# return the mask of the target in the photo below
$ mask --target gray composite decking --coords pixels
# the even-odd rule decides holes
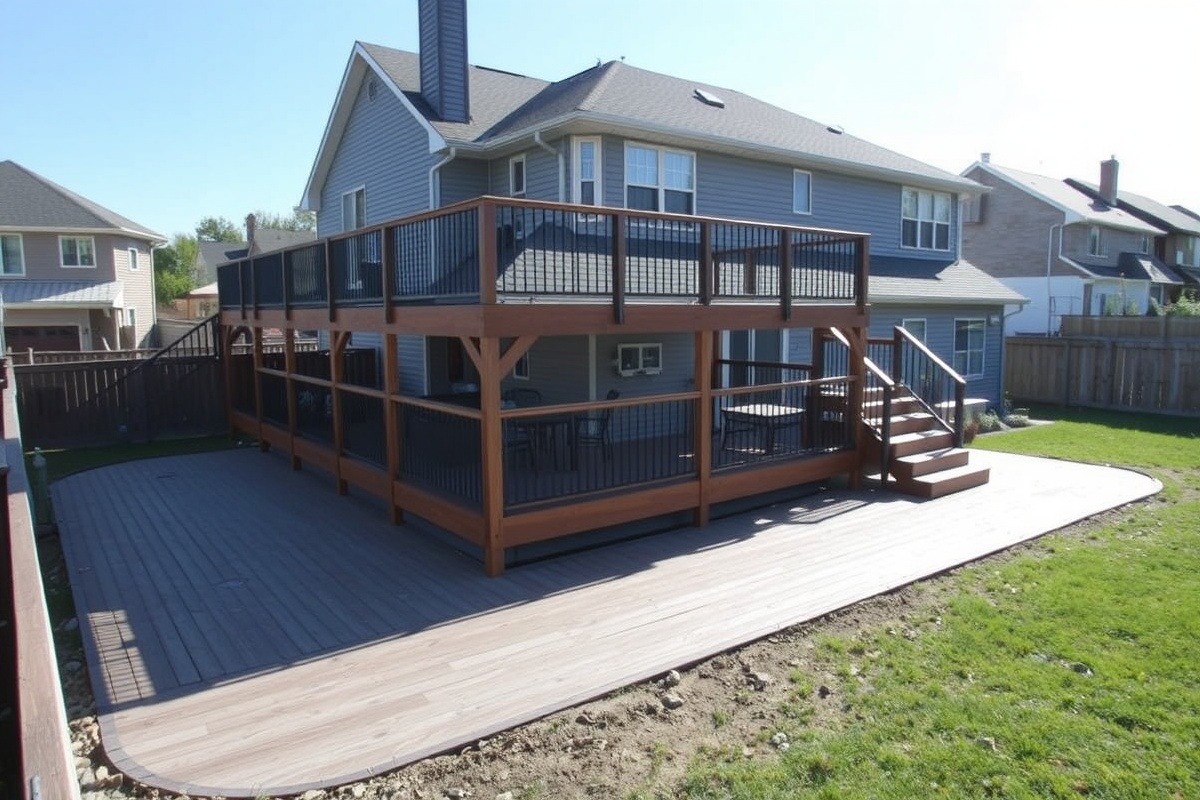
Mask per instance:
[[[938,500],[920,501],[887,492],[830,491],[787,505],[519,567],[496,579],[485,578],[479,564],[426,535],[388,524],[383,508],[361,498],[336,496],[326,475],[291,471],[282,457],[238,450],[134,462],[86,472],[54,483],[54,502],[76,598],[107,753],[117,767],[138,780],[175,791],[228,796],[287,793],[354,780],[431,755],[762,636],[1158,491],[1155,480],[1126,470],[973,451],[971,459],[992,466],[991,484]]]

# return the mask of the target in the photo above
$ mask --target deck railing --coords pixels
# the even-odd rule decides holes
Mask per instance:
[[[866,234],[712,218],[489,197],[483,197],[434,211],[218,267],[218,284],[222,310],[246,310],[394,305],[405,303],[492,303],[507,297],[588,298],[611,302],[620,321],[626,300],[665,298],[709,304],[725,299],[777,302],[787,318],[795,301],[865,305],[868,240]]]
[[[897,325],[891,338],[873,338],[868,341],[868,358],[900,388],[905,389],[936,417],[944,428],[955,435],[956,444],[961,447],[964,422],[965,380],[907,329]]]

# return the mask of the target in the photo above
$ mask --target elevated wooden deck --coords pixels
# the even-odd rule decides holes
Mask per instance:
[[[114,764],[138,780],[180,792],[234,796],[283,794],[355,780],[419,759],[740,644],[1158,491],[1157,481],[1125,470],[978,452],[972,455],[993,468],[991,485],[930,503],[883,492],[826,491],[794,507],[779,507],[514,569],[501,579],[487,579],[472,560],[405,527],[391,526],[378,508],[357,497],[339,498],[319,475],[288,470],[287,460],[245,450],[123,464],[74,476],[54,484],[54,497],[100,711],[104,745]]]

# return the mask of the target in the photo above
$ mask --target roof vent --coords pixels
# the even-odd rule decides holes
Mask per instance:
[[[719,97],[703,89],[696,88],[695,91],[695,97],[707,105],[719,108],[725,108],[725,102]]]
[[[826,127],[827,131],[834,134],[839,135],[844,134],[844,128],[840,125],[830,125]]]

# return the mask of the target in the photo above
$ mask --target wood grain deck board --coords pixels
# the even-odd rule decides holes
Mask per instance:
[[[236,451],[115,466],[55,483],[55,503],[72,574],[90,563],[75,588],[99,699],[104,742],[115,764],[140,780],[172,790],[225,795],[281,794],[354,780],[430,755],[763,636],[1157,491],[1157,483],[1134,472],[972,451],[972,459],[993,466],[992,484],[935,501],[920,501],[886,492],[830,492],[712,523],[542,561],[488,580],[476,562],[409,528],[391,526],[378,502],[336,497],[325,476],[292,472],[281,457]],[[159,681],[169,650],[194,641],[201,647],[240,647],[251,667],[187,684]],[[160,609],[196,617],[220,608],[212,599],[193,597],[233,574],[247,579],[240,602],[262,606],[210,623],[164,620],[149,610],[161,591]],[[106,571],[147,570],[162,568],[157,580],[119,581]],[[146,476],[169,469],[177,479],[153,481]],[[128,498],[128,486],[154,497]],[[247,650],[247,638],[271,644]]]

